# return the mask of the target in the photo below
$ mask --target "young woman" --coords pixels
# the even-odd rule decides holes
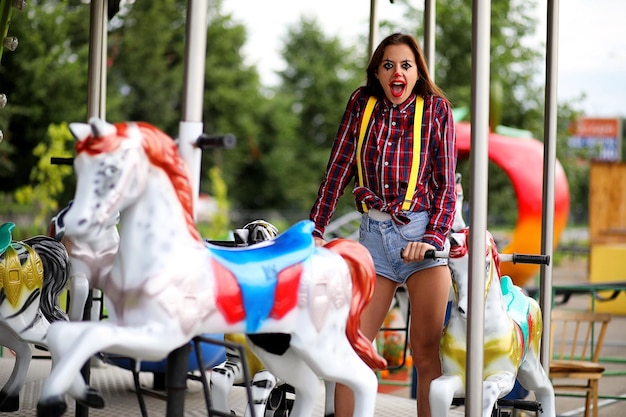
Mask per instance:
[[[315,224],[314,236],[318,245],[324,245],[323,233],[334,212],[338,200],[351,180],[355,177],[354,197],[358,210],[363,213],[359,241],[369,249],[376,267],[377,279],[375,293],[361,320],[361,331],[373,341],[385,319],[397,288],[406,285],[411,305],[410,342],[412,357],[418,373],[418,390],[417,407],[419,417],[431,417],[428,395],[431,381],[442,374],[438,352],[450,286],[450,275],[446,260],[424,260],[424,252],[429,249],[443,250],[445,240],[451,229],[455,212],[456,137],[451,108],[443,93],[430,78],[423,54],[416,40],[411,35],[396,33],[384,39],[376,49],[367,68],[367,83],[351,95],[335,138],[325,175],[309,217]],[[351,389],[338,384],[335,394],[335,417],[351,417],[354,403]]]

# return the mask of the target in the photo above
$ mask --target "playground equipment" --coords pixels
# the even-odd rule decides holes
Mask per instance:
[[[519,287],[514,285],[509,277],[500,275],[500,256],[492,236],[487,232],[486,240],[484,303],[485,307],[484,338],[483,400],[482,417],[491,416],[497,401],[512,390],[517,378],[523,387],[534,392],[540,406],[539,416],[555,417],[555,403],[553,387],[540,362],[539,355],[543,325],[541,311],[536,301],[522,293]],[[448,322],[445,327],[441,342],[442,376],[431,382],[430,399],[431,411],[434,416],[447,416],[454,397],[464,397],[466,385],[467,335],[469,276],[467,236],[469,228],[451,235],[449,253],[433,251],[432,256],[446,256],[450,258],[449,264],[452,274],[455,297]],[[515,262],[547,262],[543,257],[530,255],[515,255],[509,258]]]
[[[24,385],[32,356],[31,344],[46,348],[47,344],[46,336],[51,322],[67,320],[67,316],[59,306],[59,294],[64,290],[68,278],[69,264],[68,256],[63,245],[51,238],[44,236],[35,236],[20,242],[12,240],[13,223],[5,223],[0,228],[0,344],[14,351],[16,356],[15,364],[10,377],[0,392],[0,411],[6,412],[19,410],[19,394]]]
[[[94,353],[103,351],[146,360],[159,360],[201,333],[283,333],[253,340],[253,350],[271,372],[295,387],[294,415],[309,416],[313,412],[318,378],[342,382],[352,388],[356,397],[356,415],[373,417],[377,382],[371,368],[378,369],[386,365],[368,340],[358,331],[361,312],[371,297],[375,274],[372,261],[367,250],[356,242],[338,239],[323,247],[315,247],[312,237],[312,223],[305,221],[297,224],[273,241],[250,248],[206,247],[193,222],[192,208],[193,195],[185,164],[180,158],[174,140],[147,123],[121,123],[114,125],[93,118],[89,124],[73,123],[69,128],[77,139],[75,164],[77,187],[73,205],[65,217],[66,235],[87,236],[100,230],[114,212],[121,212],[120,245],[110,276],[102,289],[111,301],[114,319],[105,321],[55,323],[48,332],[49,349],[54,359],[51,374],[44,384],[38,406],[39,416],[61,416],[67,408],[64,397],[66,393],[90,406],[104,407],[102,396],[86,384],[80,374],[81,365]]]

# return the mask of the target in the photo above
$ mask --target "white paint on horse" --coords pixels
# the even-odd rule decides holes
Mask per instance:
[[[540,362],[539,356],[542,328],[542,318],[538,303],[530,297],[526,297],[528,308],[529,337],[527,346],[521,336],[521,332],[512,318],[504,303],[501,289],[497,253],[493,239],[488,235],[485,240],[488,251],[486,255],[485,287],[486,291],[484,301],[485,309],[484,342],[483,417],[490,417],[496,401],[510,392],[513,388],[517,377],[522,386],[535,394],[536,400],[541,403],[543,411],[539,415],[543,417],[555,417],[555,400],[553,387]],[[454,397],[464,397],[466,380],[467,326],[468,299],[469,287],[468,276],[467,229],[463,229],[463,233],[453,233],[450,238],[451,244],[449,265],[451,269],[454,289],[456,297],[442,339],[440,352],[443,375],[432,382],[429,396],[432,415],[442,417],[447,416]]]

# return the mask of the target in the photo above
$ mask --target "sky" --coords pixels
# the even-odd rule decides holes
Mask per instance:
[[[588,117],[626,117],[626,21],[626,0],[565,0],[559,1],[558,88],[558,102],[570,101],[584,94],[585,98],[579,106]],[[313,1],[291,0],[223,0],[224,11],[232,13],[235,19],[245,25],[248,31],[248,42],[244,50],[249,64],[256,64],[265,85],[274,85],[278,79],[273,73],[283,68],[280,52],[289,26],[296,24],[302,15],[316,17],[327,36],[338,36],[344,39],[344,45],[356,45],[360,35],[366,39],[369,31],[370,0],[317,0]],[[402,9],[386,0],[377,0],[378,19],[392,21],[402,17]],[[546,38],[546,0],[539,0],[536,13],[539,23],[537,30],[538,47]],[[543,71],[540,80],[546,80]],[[436,48],[446,47],[437,44]]]

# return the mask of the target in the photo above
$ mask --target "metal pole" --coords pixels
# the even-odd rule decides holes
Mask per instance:
[[[435,40],[436,18],[436,0],[425,0],[424,13],[424,53],[431,79],[435,81]]]
[[[107,52],[107,18],[108,0],[94,0],[91,2],[90,17],[91,24],[90,29],[89,52],[88,79],[88,91],[87,118],[98,117],[105,120],[106,106],[106,65],[105,67]]]
[[[543,179],[542,234],[541,252],[545,255],[549,255],[552,259],[554,243],[554,217],[555,203],[554,186],[556,158],[557,126],[557,97],[558,75],[558,44],[559,0],[548,0],[547,7],[547,34],[545,108]],[[544,368],[549,374],[550,350],[550,332],[552,301],[552,264],[540,266],[540,306],[543,313],[543,328],[541,352],[541,360]]]
[[[206,50],[207,44],[208,0],[188,0],[185,54],[185,67],[182,106],[182,115],[179,127],[179,153],[188,166],[194,192],[194,218],[196,214],[197,201],[199,194],[199,189],[201,158],[201,149],[195,146],[197,138],[203,133],[203,107],[205,72]]]
[[[195,145],[198,138],[203,132],[203,108],[206,50],[206,41],[208,18],[208,0],[188,0],[185,53],[185,67],[182,106],[182,115],[179,127],[179,152],[182,158],[187,164],[194,193],[194,219],[196,216],[199,190],[201,159],[201,150]],[[191,346],[187,344],[168,354],[166,382],[167,394],[167,417],[184,417],[184,405],[187,368],[187,362]]]
[[[378,28],[379,24],[377,10],[377,0],[371,0],[370,5],[370,22],[369,33],[368,50],[369,54],[368,59],[372,56],[378,41]]]
[[[108,0],[92,0],[90,7],[89,59],[88,64],[88,79],[87,118],[98,117],[104,120],[106,112],[106,71],[107,43]],[[93,299],[98,296],[94,293],[100,293],[100,290],[93,289],[89,292],[88,299],[83,314],[83,320],[91,320],[91,312],[97,308],[93,303]],[[76,417],[87,417],[89,414],[89,409],[86,405],[76,402],[76,408],[75,413]],[[90,380],[90,369],[91,363],[87,361],[81,371],[83,377],[88,384]]]
[[[469,316],[466,367],[467,371],[465,416],[477,417],[482,415],[482,386],[484,355],[484,300],[485,284],[483,279],[485,263],[485,242],[487,211],[489,114],[490,41],[490,22],[491,6],[489,0],[474,0],[473,4],[472,45],[472,54],[471,143],[470,163],[471,177],[470,187],[472,205],[470,215],[469,250],[470,248],[469,271],[470,288],[469,293]]]

